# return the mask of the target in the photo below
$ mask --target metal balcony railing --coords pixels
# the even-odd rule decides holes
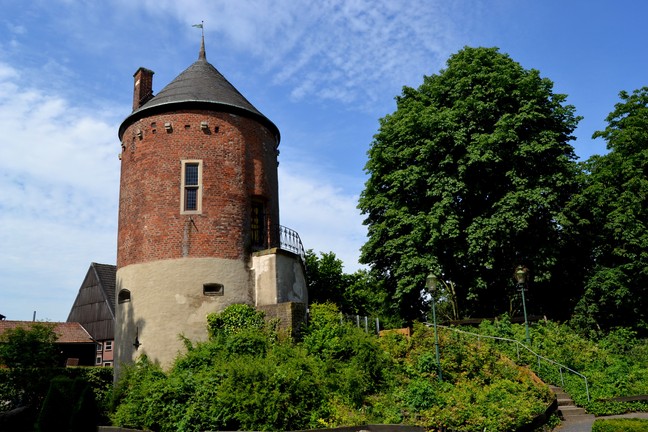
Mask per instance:
[[[299,235],[296,231],[281,225],[275,225],[270,228],[268,233],[265,229],[265,224],[259,224],[252,227],[252,242],[253,248],[257,250],[262,249],[266,249],[275,247],[295,254],[299,256],[305,266],[305,250]]]
[[[305,250],[302,242],[298,233],[291,229],[281,225],[279,226],[280,242],[280,249],[286,250],[296,254],[300,257],[301,261],[305,264]]]

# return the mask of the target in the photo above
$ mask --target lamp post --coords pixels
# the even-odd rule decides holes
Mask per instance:
[[[437,277],[431,273],[426,277],[426,287],[432,298],[433,327],[434,328],[435,344],[436,361],[437,365],[439,381],[443,381],[441,367],[440,362],[439,345],[437,329],[436,317],[435,306],[437,289],[439,281]]]
[[[523,308],[525,326],[526,342],[530,347],[530,338],[526,307],[525,298],[525,286],[527,281],[528,271],[526,267],[522,266],[518,266],[514,273],[514,277],[517,283],[518,290],[520,288],[522,298]]]

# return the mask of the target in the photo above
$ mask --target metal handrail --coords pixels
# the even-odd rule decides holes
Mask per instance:
[[[478,339],[484,338],[500,340],[508,342],[512,342],[516,344],[517,354],[519,361],[520,355],[519,350],[520,346],[532,354],[536,356],[538,363],[538,370],[540,367],[540,359],[542,359],[549,363],[553,364],[559,367],[560,376],[562,385],[564,386],[564,382],[562,368],[580,377],[584,380],[588,403],[591,400],[589,390],[588,381],[586,376],[572,369],[567,366],[545,357],[535,352],[524,344],[517,340],[508,338],[485,335],[469,332],[452,327],[440,325],[436,326],[447,329],[452,331],[477,337]],[[426,323],[427,327],[432,324]]]
[[[280,249],[286,250],[296,254],[300,257],[302,263],[305,263],[305,250],[299,234],[295,231],[291,229],[281,225],[279,226],[280,238]]]

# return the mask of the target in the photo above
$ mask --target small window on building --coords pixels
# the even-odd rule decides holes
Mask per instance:
[[[220,296],[224,295],[224,287],[222,284],[216,283],[205,283],[207,284],[203,284],[203,294],[209,296]]]
[[[202,208],[202,161],[196,160],[186,160],[182,162],[181,185],[181,214],[196,214],[201,212]]]
[[[131,298],[131,296],[130,291],[126,289],[123,289],[119,291],[118,298],[118,302],[119,304],[127,302],[130,302]]]
[[[100,352],[102,351],[102,344],[101,342],[97,342],[96,347],[97,351]]]
[[[105,344],[105,351],[112,351],[112,341],[106,341]]]
[[[108,367],[112,366],[112,362],[104,362],[103,365],[104,367]]]
[[[96,364],[99,365],[102,363],[102,358],[101,356],[97,356],[96,359]]]
[[[263,203],[255,200],[252,204],[251,227],[251,231],[252,243],[253,247],[258,248],[262,248],[267,247],[266,242],[265,226],[266,222],[265,213],[265,207]]]

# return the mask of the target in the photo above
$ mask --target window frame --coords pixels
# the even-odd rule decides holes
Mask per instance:
[[[202,195],[203,187],[202,183],[203,161],[195,159],[189,159],[185,160],[181,160],[181,174],[180,197],[180,214],[202,214]],[[197,166],[198,173],[197,185],[186,185],[186,176],[187,166],[191,165]],[[186,201],[187,197],[187,190],[196,189],[196,209],[187,209]]]

